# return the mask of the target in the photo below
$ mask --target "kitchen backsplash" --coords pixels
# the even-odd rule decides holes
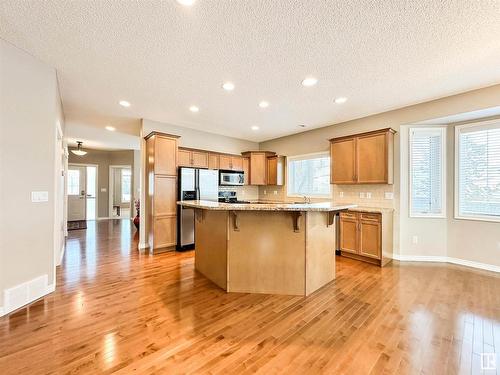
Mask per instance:
[[[332,185],[332,197],[328,198],[313,198],[312,201],[320,201],[331,200],[337,203],[350,203],[357,204],[361,206],[387,208],[394,208],[394,185]],[[260,186],[258,191],[259,193],[259,200],[266,201],[274,201],[289,202],[300,201],[304,198],[296,197],[286,197],[286,186]]]
[[[238,199],[241,200],[258,200],[259,198],[259,187],[257,186],[251,186],[245,185],[247,186],[219,186],[219,191],[236,191]]]

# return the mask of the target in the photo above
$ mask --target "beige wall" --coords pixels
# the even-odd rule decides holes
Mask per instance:
[[[83,156],[78,156],[71,153],[71,147],[70,150],[68,163],[85,164],[94,164],[98,165],[98,186],[97,190],[98,198],[98,207],[97,212],[98,218],[104,218],[109,217],[109,165],[130,165],[134,172],[134,153],[137,151],[131,150],[112,151],[85,149],[88,153]],[[132,186],[134,186],[135,180],[136,178],[134,173],[132,173]],[[131,215],[135,212],[132,208]],[[107,191],[100,191],[104,188]]]
[[[415,251],[423,255],[439,255],[448,254],[448,256],[478,262],[496,265],[500,265],[498,237],[498,223],[493,223],[453,220],[453,225],[446,226],[448,233],[434,230],[433,223],[429,222],[419,226],[409,220],[407,215],[400,212],[400,191],[401,183],[400,170],[401,166],[400,149],[400,125],[410,124],[426,120],[498,106],[500,98],[500,84],[485,88],[395,110],[310,131],[261,143],[260,149],[274,151],[282,155],[291,156],[328,150],[330,138],[383,128],[390,127],[396,130],[394,156],[394,185],[382,185],[377,188],[368,186],[362,187],[335,187],[333,199],[339,201],[338,192],[342,191],[346,192],[355,199],[360,189],[377,192],[377,196],[386,191],[394,191],[394,201],[383,205],[393,206],[395,210],[394,242],[397,255],[415,255]],[[412,240],[413,231],[421,236],[419,250],[409,244]],[[374,205],[372,200],[358,200],[358,203],[367,206]],[[264,197],[260,188],[260,197]],[[400,224],[405,228],[401,232]],[[281,197],[286,195],[282,190]]]
[[[55,264],[56,242],[54,237],[55,229],[55,195],[56,167],[56,124],[58,120],[64,128],[55,70],[22,51],[0,40],[0,213],[0,308],[3,307],[4,290],[22,284],[46,274],[48,281],[45,292],[53,288],[55,279]],[[48,202],[31,203],[31,191],[48,191]]]

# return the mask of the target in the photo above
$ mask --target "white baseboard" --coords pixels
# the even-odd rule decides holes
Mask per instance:
[[[43,275],[8,289],[4,290],[3,301],[3,306],[0,310],[0,316],[6,315],[41,298],[55,290],[55,283],[48,284],[48,275]]]
[[[500,273],[500,266],[491,265],[457,258],[442,256],[432,256],[410,255],[406,255],[394,254],[393,257],[395,260],[413,262],[429,262],[450,263],[470,267]]]
[[[62,263],[62,262],[64,255],[66,247],[66,246],[65,242],[62,247],[62,248],[59,260],[56,266],[60,266]]]
[[[149,244],[147,243],[139,243],[138,245],[138,249],[141,250],[149,248]]]

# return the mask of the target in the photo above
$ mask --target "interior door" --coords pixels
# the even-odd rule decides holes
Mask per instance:
[[[68,221],[85,220],[86,218],[86,167],[82,166],[68,165],[67,187],[68,199]]]

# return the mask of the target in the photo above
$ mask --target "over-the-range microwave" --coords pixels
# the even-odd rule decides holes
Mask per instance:
[[[236,171],[220,170],[219,173],[219,185],[222,186],[239,186],[244,185],[244,172],[240,171]]]

